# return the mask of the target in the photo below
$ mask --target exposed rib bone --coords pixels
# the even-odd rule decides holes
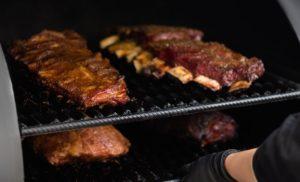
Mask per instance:
[[[108,48],[108,49],[111,53],[115,53],[116,54],[118,58],[126,57],[128,55],[136,48],[137,48],[137,46],[135,42],[131,41],[122,41],[124,42],[120,42],[113,45]]]
[[[251,86],[251,82],[245,81],[239,81],[234,83],[230,86],[229,91],[230,92],[232,92],[237,90],[249,88]]]
[[[132,50],[133,51],[128,52],[128,56],[127,54],[126,58],[129,63],[133,61],[133,60],[142,50],[142,48],[141,47],[137,47]]]
[[[215,80],[214,80],[202,75],[197,76],[194,80],[196,82],[200,84],[205,86],[206,87],[210,88],[211,90],[216,91],[221,89],[221,85]]]
[[[139,73],[145,68],[149,65],[152,60],[153,59],[152,54],[151,54],[147,51],[142,51],[133,61],[133,63],[137,73]]]
[[[171,68],[170,70],[166,71],[173,76],[177,78],[184,84],[188,83],[189,81],[193,80],[193,76],[191,72],[185,68],[181,66],[176,66],[178,67]]]
[[[155,76],[156,78],[160,78],[165,75],[165,74],[170,68],[170,67],[165,65],[165,61],[161,60],[157,58],[155,58],[150,62],[149,66],[150,68],[154,68],[153,69],[151,74]]]
[[[119,41],[119,36],[115,35],[111,35],[113,36],[110,36],[106,38],[101,41],[100,42],[100,47],[103,49],[108,47],[109,46],[110,46],[118,41]]]

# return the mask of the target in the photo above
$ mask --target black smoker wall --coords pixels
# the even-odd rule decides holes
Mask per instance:
[[[282,65],[300,70],[300,57],[299,45],[295,35],[281,9],[275,0],[253,0],[249,1],[231,0],[224,1],[216,0],[190,0],[178,1],[174,0],[128,1],[107,0],[89,1],[75,1],[73,0],[61,1],[8,0],[0,3],[0,42],[10,42],[15,39],[25,37],[37,32],[45,28],[52,29],[73,29],[84,35],[88,40],[90,45],[95,48],[103,30],[107,27],[118,25],[143,24],[152,23],[159,24],[182,25],[200,28],[206,33],[205,40],[216,40],[222,42],[238,51],[250,56],[256,55],[264,60],[268,67],[278,63]]]

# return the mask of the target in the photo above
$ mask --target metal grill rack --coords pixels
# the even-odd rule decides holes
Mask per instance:
[[[6,109],[2,109],[1,122],[4,124],[1,131],[1,147],[7,151],[1,153],[1,176],[9,177],[9,181],[23,180],[23,165],[26,181],[161,181],[179,179],[174,171],[183,164],[191,161],[204,154],[229,148],[247,148],[259,145],[283,120],[287,114],[298,111],[299,105],[299,100],[292,100],[286,103],[261,104],[299,98],[300,88],[298,84],[269,73],[254,83],[249,90],[237,92],[230,94],[223,92],[214,93],[195,84],[182,85],[168,76],[159,81],[136,74],[130,66],[123,64],[121,60],[113,60],[114,64],[126,78],[132,100],[127,105],[115,108],[95,108],[85,111],[77,109],[76,105],[38,85],[25,68],[15,63],[7,54],[6,56],[11,78],[7,74],[6,65],[0,67],[1,88],[2,98],[0,105]],[[117,7],[113,1],[94,3],[89,7],[82,4],[73,3],[69,11],[44,3],[36,4],[34,13],[23,15],[31,8],[33,3],[27,2],[17,6],[12,6],[13,2],[8,1],[8,7],[4,15],[14,15],[9,18],[4,16],[4,24],[9,25],[1,38],[9,40],[31,34],[44,26],[60,28],[75,28],[87,37],[91,46],[98,44],[99,37],[93,35],[105,35],[98,30],[111,25],[140,23],[145,20],[156,23],[181,24],[198,27],[196,20],[201,20],[201,28],[208,32],[207,37],[211,40],[221,40],[227,44],[238,48],[243,52],[261,56],[269,60],[268,64],[277,69],[265,68],[269,71],[281,71],[282,75],[289,75],[299,81],[297,72],[299,56],[299,43],[289,23],[278,5],[270,1],[259,1],[259,9],[256,2],[246,3],[226,2],[221,6],[216,7],[215,2],[202,4],[202,11],[193,3],[185,3],[181,13],[173,13],[183,4],[179,2],[165,3],[159,1],[151,2],[151,6],[145,6],[137,11],[136,7],[129,3]],[[147,133],[136,125],[147,124],[143,122],[115,125],[132,143],[131,152],[127,155],[108,163],[75,164],[59,167],[54,167],[48,164],[41,156],[37,156],[32,150],[29,136],[62,131],[84,127],[109,124],[125,123],[172,116],[190,114],[202,111],[227,109],[235,107],[240,109],[225,110],[239,122],[239,135],[236,140],[222,145],[218,144],[201,150],[193,143],[187,143],[153,133]],[[210,11],[210,7],[214,8],[227,16],[206,16]],[[73,11],[79,11],[86,12],[77,21]],[[8,90],[4,83],[9,84],[11,80],[15,90]],[[22,26],[21,22],[33,22],[36,26]],[[18,113],[13,109],[8,109],[14,113],[6,112],[7,108],[15,107],[12,103],[16,103]],[[138,17],[141,12],[152,16],[142,19]],[[19,125],[24,150],[20,149]],[[0,62],[4,61],[0,47]],[[275,39],[281,34],[285,39]],[[257,11],[255,14],[251,13],[255,7]],[[291,20],[290,11],[286,11]],[[253,105],[256,107],[241,107]],[[268,8],[268,15],[264,12]],[[6,119],[5,114],[11,116]],[[10,130],[6,126],[14,127]],[[280,0],[287,3],[293,2]],[[120,19],[120,14],[125,17]],[[93,48],[98,51],[98,46]],[[291,68],[295,68],[293,74]],[[273,65],[278,64],[278,68]]]
[[[232,147],[238,147],[237,141],[229,143],[216,145],[201,149],[196,143],[177,140],[168,136],[161,135],[141,129],[126,127],[127,128],[121,131],[128,137],[132,144],[130,151],[130,153],[125,156],[106,163],[96,162],[85,164],[76,163],[58,167],[51,166],[47,161],[33,152],[29,141],[24,142],[24,153],[26,181],[129,181],[156,181],[175,180],[181,177],[175,173],[181,166],[192,161],[205,154],[222,150]],[[180,148],[177,146],[185,146]]]
[[[220,143],[202,148],[196,143],[191,140],[180,139],[165,135],[149,127],[149,123],[142,122],[123,125],[117,125],[118,129],[130,140],[132,145],[129,154],[108,163],[95,162],[90,164],[75,164],[58,167],[52,166],[41,157],[36,155],[32,150],[30,143],[30,137],[25,139],[23,150],[24,154],[24,160],[26,181],[158,181],[173,180],[175,181],[182,176],[175,173],[181,166],[194,160],[203,155],[231,148],[242,149],[251,148],[259,145],[266,137],[273,130],[281,123],[287,114],[281,109],[282,103],[275,103],[274,112],[272,115],[262,115],[261,113],[268,109],[270,105],[265,105],[255,106],[247,108],[233,109],[226,110],[226,113],[230,115],[237,121],[238,127],[236,138],[226,143]],[[295,106],[292,112],[297,109],[295,104],[289,103],[291,106]],[[265,120],[272,122],[260,122]]]
[[[249,89],[232,93],[224,91],[218,92],[213,92],[194,83],[183,85],[168,75],[159,80],[136,74],[132,67],[112,58],[114,64],[125,77],[131,100],[128,104],[114,108],[107,107],[103,108],[94,108],[83,111],[79,109],[74,103],[70,103],[66,98],[58,96],[35,82],[34,75],[29,73],[25,66],[20,64],[15,61],[7,54],[6,56],[13,82],[15,96],[17,105],[19,121],[21,126],[21,133],[23,137],[48,133],[64,131],[79,128],[99,125],[124,123],[172,116],[192,114],[201,111],[217,110],[286,100],[300,97],[300,88],[299,84],[293,82],[269,73],[264,76],[253,84]]]

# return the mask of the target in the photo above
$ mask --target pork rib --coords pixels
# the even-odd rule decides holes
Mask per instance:
[[[16,41],[12,47],[10,52],[14,58],[28,66],[29,70],[35,73],[40,81],[48,87],[60,94],[66,95],[72,100],[80,104],[86,108],[98,105],[114,105],[127,103],[128,99],[126,85],[123,78],[110,64],[108,60],[102,57],[100,53],[92,53],[87,47],[86,41],[78,34],[72,31],[65,31],[61,32],[45,30],[38,34],[37,34],[26,40]]]
[[[81,161],[85,162],[94,161],[105,161],[125,154],[129,152],[130,143],[117,129],[110,125],[108,126],[104,126],[89,128],[81,129],[79,130],[38,136],[33,138],[33,145],[35,152],[41,154],[53,165],[61,165],[74,162],[75,161]]]

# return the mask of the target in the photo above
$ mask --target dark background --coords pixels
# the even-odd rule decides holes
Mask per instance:
[[[282,74],[289,74],[296,79],[300,76],[296,73],[300,65],[299,45],[295,35],[287,19],[276,0],[253,0],[249,1],[229,0],[225,1],[215,0],[187,0],[183,1],[169,0],[133,1],[119,1],[115,0],[97,1],[54,1],[40,1],[28,0],[24,1],[8,0],[0,3],[0,41],[8,43],[15,39],[27,37],[46,28],[59,30],[64,29],[73,29],[85,36],[88,40],[91,48],[96,50],[98,41],[102,34],[101,32],[109,27],[119,25],[146,24],[150,23],[157,24],[180,25],[194,27],[202,29],[205,33],[205,40],[216,41],[222,42],[235,50],[239,51],[248,56],[257,56],[264,60],[267,68],[272,67],[272,70],[278,71]],[[290,70],[286,73],[282,68],[294,68],[295,73],[291,74]]]

